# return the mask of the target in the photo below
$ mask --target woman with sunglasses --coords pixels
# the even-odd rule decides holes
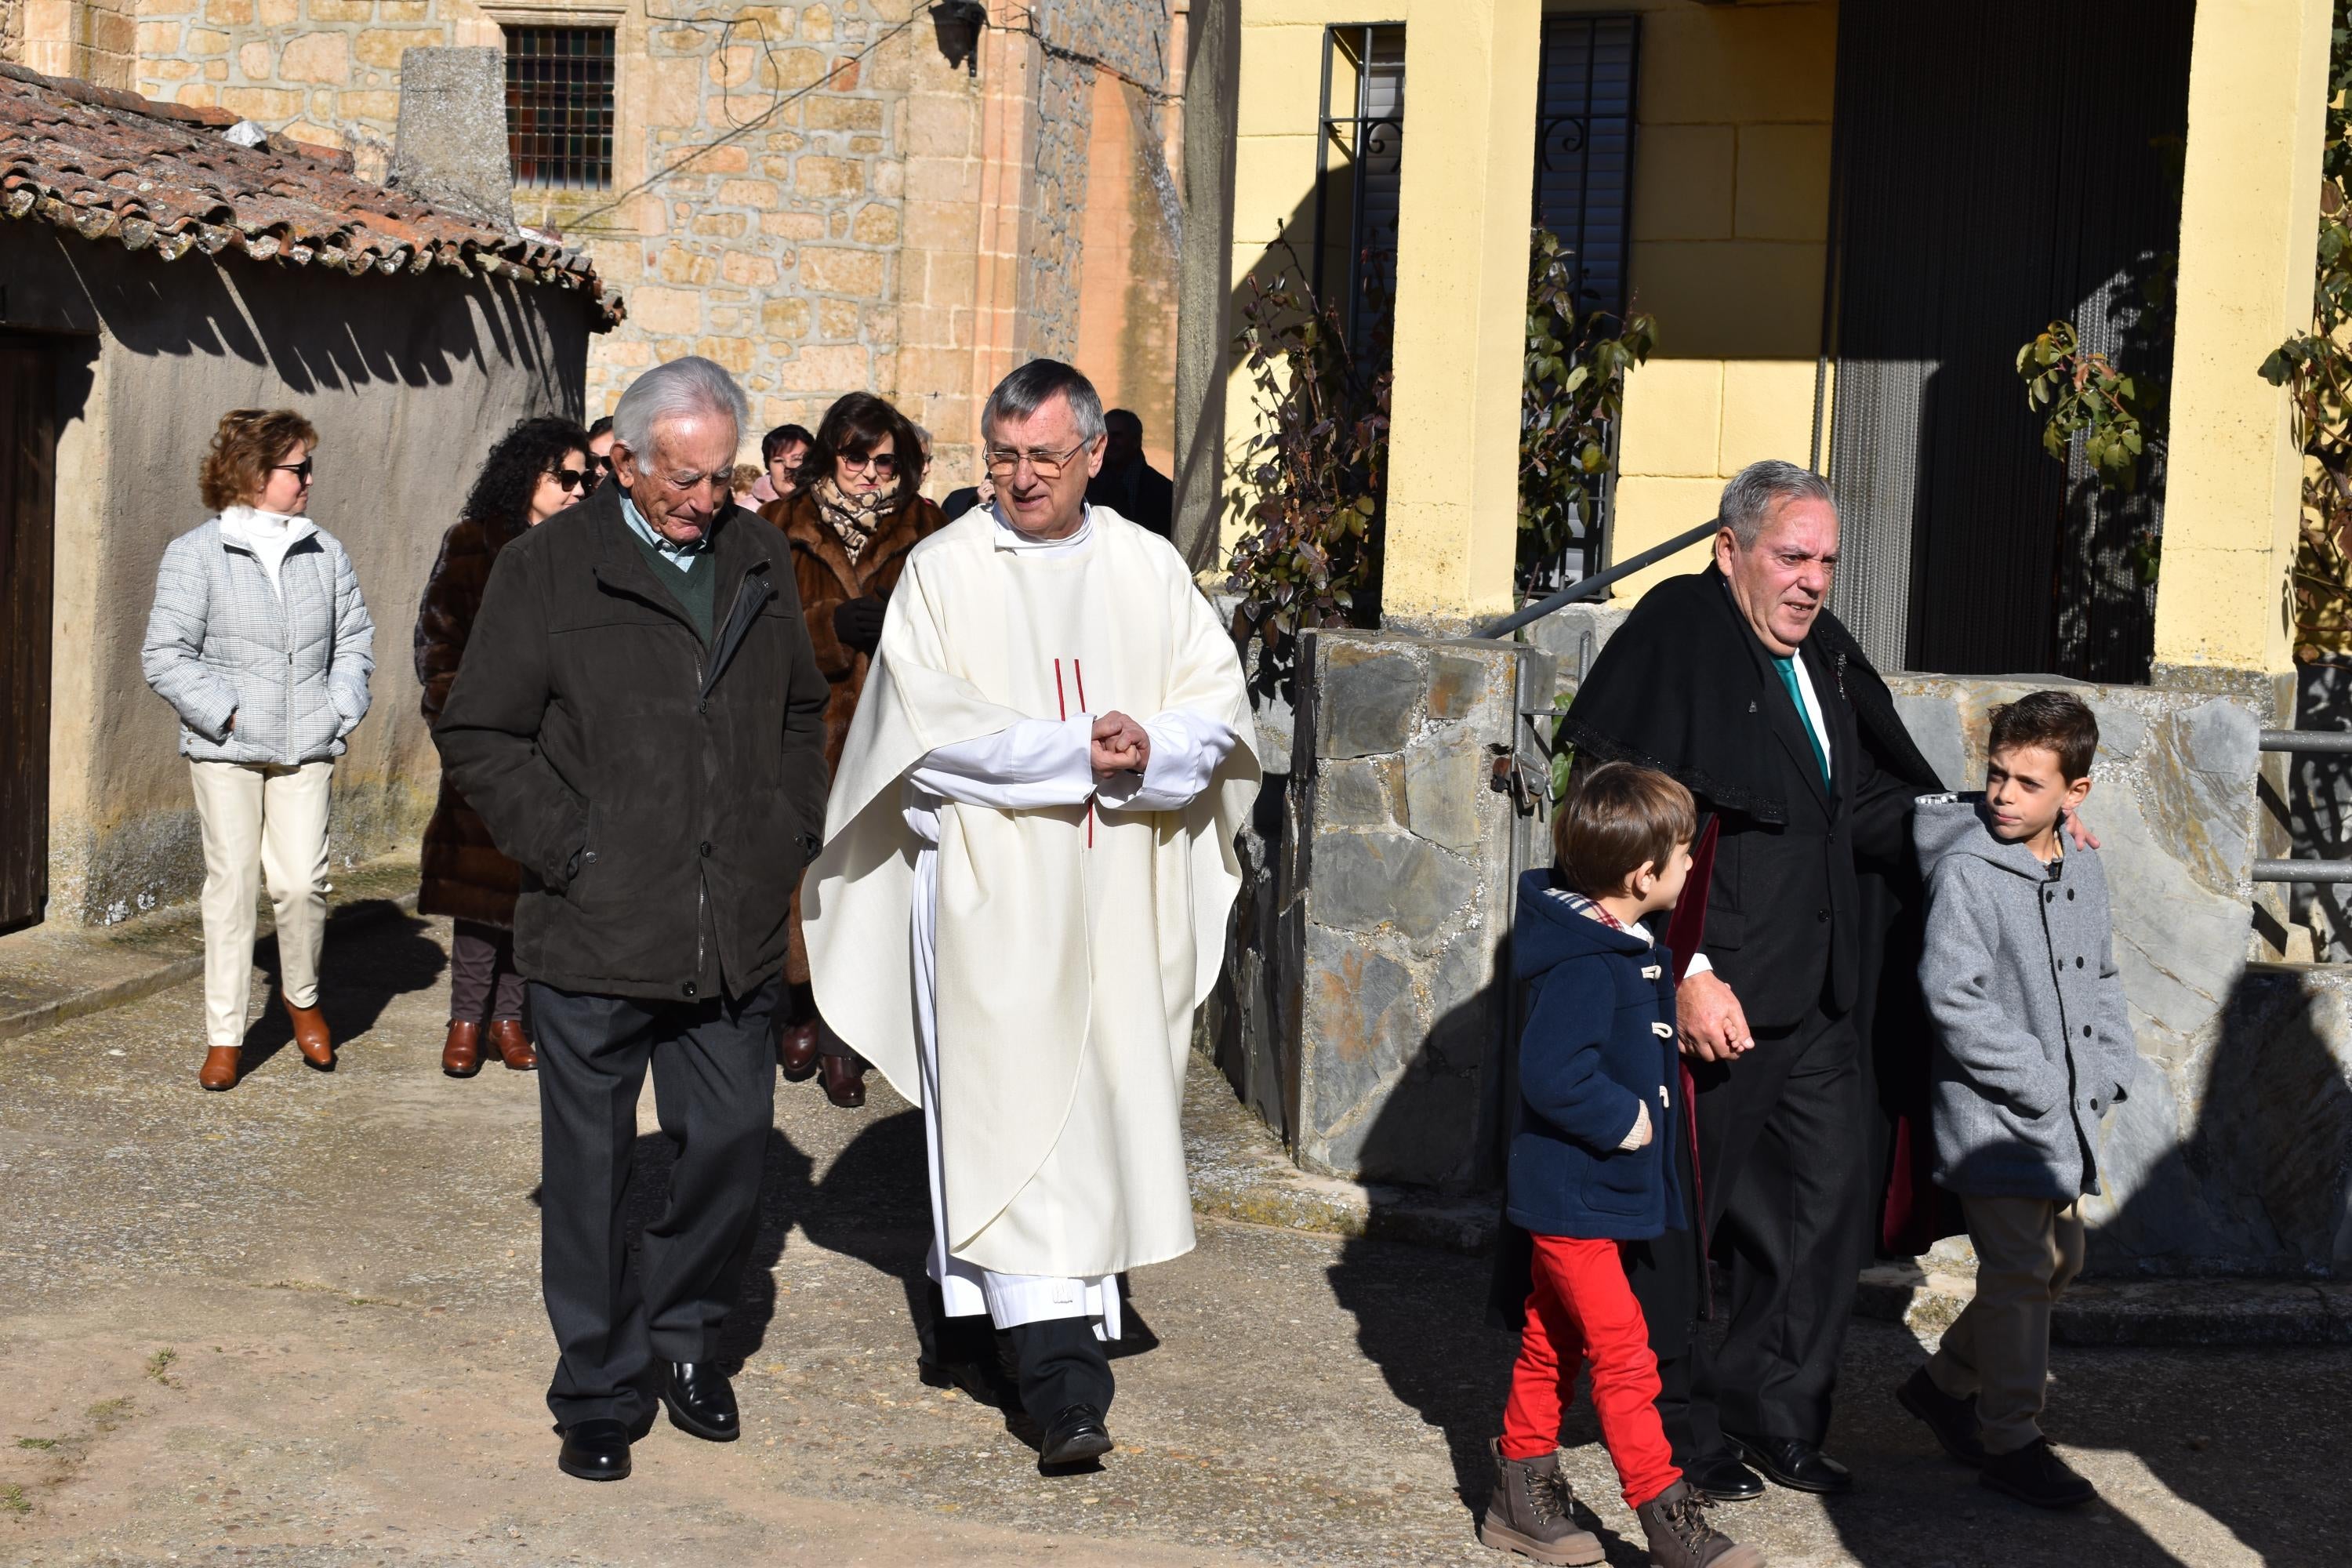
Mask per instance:
[[[429,724],[437,722],[477,618],[492,565],[505,544],[581,500],[593,488],[589,434],[569,419],[539,416],[520,421],[493,447],[464,505],[460,521],[448,530],[423,594],[413,643],[423,715]],[[533,1070],[537,1056],[523,1022],[524,983],[514,965],[511,930],[520,872],[496,847],[488,829],[444,775],[421,851],[420,913],[449,916],[453,921],[450,1019],[441,1058],[444,1073],[468,1078],[481,1068],[485,1030],[491,1048],[511,1070]]]
[[[319,962],[325,930],[330,772],[370,704],[373,628],[351,562],[341,545],[308,518],[318,432],[297,412],[243,409],[223,417],[200,470],[200,495],[215,516],[165,548],[142,656],[144,678],[181,718],[180,752],[189,759],[205,869],[200,904],[205,935],[207,1053],[198,1079],[205,1089],[226,1090],[238,1082],[256,930],[257,883],[266,880],[273,904],[283,1002],[299,1054],[314,1069],[331,1070],[336,1059],[330,1029],[319,1010]]]
[[[782,529],[792,544],[797,589],[817,663],[831,683],[825,741],[828,772],[837,765],[872,656],[878,645],[887,600],[915,544],[945,524],[938,506],[919,494],[925,459],[917,427],[885,399],[856,392],[841,398],[828,409],[798,469],[796,493],[761,507],[760,515]],[[791,990],[790,1015],[779,1044],[779,1068],[796,1082],[823,1067],[824,1091],[835,1105],[851,1109],[864,1104],[866,1062],[824,1027],[814,1008],[797,895],[793,905],[786,975]]]

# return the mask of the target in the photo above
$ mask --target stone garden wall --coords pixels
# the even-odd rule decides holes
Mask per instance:
[[[1251,1102],[1286,1134],[1300,1164],[1319,1173],[1464,1190],[1493,1180],[1509,1073],[1507,1050],[1514,988],[1496,983],[1496,963],[1506,962],[1512,881],[1532,842],[1536,819],[1492,784],[1495,764],[1519,748],[1521,691],[1549,692],[1550,660],[1520,645],[1332,631],[1313,636],[1302,661],[1292,743],[1273,756],[1227,988],[1213,1018],[1220,1055]]]
[[[1529,710],[1566,699],[1623,613],[1580,606],[1537,624],[1533,656],[1516,665],[1510,645],[1327,633],[1309,661],[1298,712],[1268,705],[1269,777],[1228,985],[1210,1016],[1221,1064],[1308,1169],[1375,1180],[1465,1187],[1491,1180],[1497,1121],[1510,1091],[1511,988],[1495,984],[1510,910],[1507,865],[1539,860],[1542,827],[1475,777],[1499,748],[1528,748],[1499,695],[1516,688]],[[2252,864],[2274,827],[2256,790],[2257,734],[2271,717],[2253,699],[2143,688],[2077,686],[2100,719],[2103,740],[2087,810],[2115,897],[2116,944],[2141,1062],[2126,1100],[2103,1128],[2097,1151],[2106,1191],[2088,1203],[2096,1271],[2352,1275],[2352,971],[2252,961],[2271,950],[2253,931]],[[1906,725],[1948,784],[1980,788],[1989,708],[2048,681],[1898,676],[1892,682]],[[2315,798],[2328,782],[2315,775],[2296,787]]]

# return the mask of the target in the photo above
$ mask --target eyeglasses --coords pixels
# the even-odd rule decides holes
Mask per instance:
[[[589,473],[580,469],[567,468],[551,469],[549,477],[554,479],[562,489],[567,493],[580,488],[584,484],[593,484]]]
[[[273,465],[270,471],[284,471],[295,474],[299,483],[306,485],[311,481],[314,471],[314,459],[307,458],[299,463]]]
[[[985,467],[992,479],[1010,479],[1016,471],[1024,458],[1037,478],[1048,481],[1057,479],[1074,458],[1091,445],[1090,441],[1083,439],[1068,450],[1059,453],[1035,449],[1024,450],[1002,447],[989,447],[984,453]]]
[[[892,453],[855,456],[845,453],[838,456],[837,460],[845,471],[861,472],[870,468],[881,477],[889,478],[898,472],[898,457]]]

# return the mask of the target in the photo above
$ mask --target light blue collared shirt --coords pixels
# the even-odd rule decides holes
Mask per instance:
[[[659,552],[682,572],[690,571],[695,562],[707,549],[709,542],[708,532],[693,542],[682,544],[664,537],[651,527],[625,489],[619,499],[626,525],[641,539]]]

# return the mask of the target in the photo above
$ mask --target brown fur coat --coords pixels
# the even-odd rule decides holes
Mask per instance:
[[[436,723],[460,665],[497,553],[523,530],[518,526],[463,521],[448,529],[422,596],[414,637],[414,661],[422,693],[420,707],[428,725]],[[425,829],[421,853],[419,911],[510,929],[520,884],[519,868],[498,850],[486,826],[444,775],[435,812]]]
[[[790,543],[803,613],[818,667],[832,687],[825,716],[825,759],[829,774],[837,766],[870,662],[867,655],[841,644],[834,629],[834,611],[847,600],[868,595],[887,598],[897,584],[908,553],[920,540],[946,525],[938,505],[918,494],[904,498],[895,510],[883,515],[877,531],[853,564],[834,529],[824,521],[813,495],[804,489],[788,500],[771,501],[759,514],[783,531]],[[786,974],[791,983],[804,984],[809,976],[796,893],[793,908]]]

